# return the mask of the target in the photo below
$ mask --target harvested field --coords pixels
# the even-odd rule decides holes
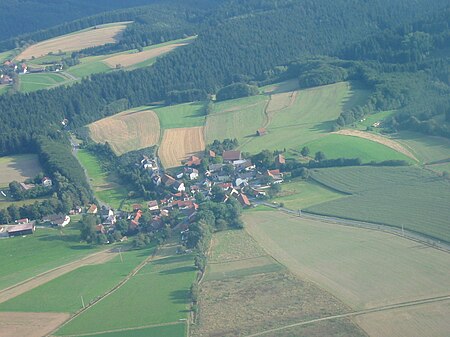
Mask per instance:
[[[168,129],[164,131],[162,142],[158,152],[160,158],[164,167],[167,168],[176,167],[182,165],[182,161],[187,159],[190,155],[201,155],[201,152],[205,150],[204,127],[192,127],[190,128],[184,128]]]
[[[93,123],[88,126],[91,138],[96,142],[101,143],[108,142],[116,154],[120,155],[127,152],[153,146],[158,143],[160,136],[160,125],[159,120],[155,112],[151,110],[129,110],[103,119]]]
[[[22,155],[16,155],[12,156],[0,157],[0,188],[7,187],[10,182],[15,180],[21,182],[22,182],[29,178],[34,178],[42,169],[39,163],[38,156],[34,154],[26,154]]]
[[[116,42],[116,36],[126,28],[128,22],[121,22],[114,25],[108,25],[104,27],[93,28],[76,33],[66,35],[34,44],[26,49],[15,58],[16,60],[31,59],[33,56],[37,58],[46,55],[51,52],[55,53],[61,51],[66,52],[79,50],[87,48]]]
[[[29,313],[23,312],[19,313],[15,312],[4,312],[0,314],[0,337],[15,337],[19,336],[36,337],[45,336],[56,328],[70,317],[70,315],[66,313]]]
[[[430,136],[415,132],[407,131],[402,131],[395,135],[397,143],[400,143],[408,149],[423,163],[434,163],[450,159],[450,139],[442,137]]]
[[[355,309],[373,308],[391,304],[450,295],[450,258],[449,254],[407,239],[381,232],[304,219],[279,212],[270,211],[247,213],[244,216],[247,231],[276,259],[285,265],[295,274],[313,281],[326,290]]]
[[[358,316],[354,318],[355,322],[362,328],[372,337],[397,337],[401,336],[416,337],[420,337],[424,336],[431,337],[435,337],[448,336],[450,331],[450,300],[445,301],[419,305],[406,308],[395,309]]]
[[[340,130],[334,133],[338,134],[357,137],[367,139],[384,145],[411,158],[416,161],[419,160],[406,148],[404,146],[393,140],[379,135],[378,134],[370,133],[358,130],[352,130],[348,129],[346,130]]]
[[[111,67],[116,67],[119,63],[123,67],[128,67],[145,61],[149,59],[161,56],[179,47],[184,46],[188,44],[187,42],[183,43],[180,43],[168,45],[135,53],[129,54],[122,54],[107,58],[103,60],[107,65]]]

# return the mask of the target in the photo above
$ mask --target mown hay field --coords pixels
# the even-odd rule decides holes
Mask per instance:
[[[237,138],[241,145],[254,137],[257,129],[263,126],[265,119],[264,110],[269,98],[261,95],[225,101],[215,103],[213,110],[207,117],[205,131],[207,143],[212,143],[215,139],[222,140],[226,138],[232,139]]]
[[[163,138],[159,149],[158,154],[164,167],[169,168],[180,166],[182,165],[182,161],[187,160],[189,156],[193,155],[200,156],[205,147],[204,132],[204,127],[191,127],[189,128],[182,128],[168,129],[164,130]]]
[[[299,279],[289,272],[269,255],[243,230],[221,232],[214,234],[210,260],[205,278],[200,285],[200,292],[199,301],[200,309],[198,319],[195,325],[191,325],[192,336],[243,336],[290,324],[334,314],[348,312],[349,308],[311,282]],[[340,333],[349,336],[364,336],[363,332],[348,320],[322,325],[316,330],[320,336],[336,335]],[[311,327],[303,327],[296,330],[299,335],[308,335]],[[254,263],[265,262],[266,268],[254,268]],[[269,336],[278,336],[278,334],[268,333]],[[274,265],[278,268],[267,268]],[[242,268],[246,265],[247,269]]]
[[[173,323],[180,323],[180,319],[186,319],[189,299],[189,289],[195,277],[195,269],[192,255],[180,255],[166,257],[151,262],[144,267],[126,283],[113,293],[87,310],[56,332],[59,336],[107,332],[120,329],[142,328],[160,324]]]
[[[184,337],[185,335],[186,328],[184,323],[176,323],[174,324],[152,327],[134,329],[118,329],[115,331],[104,333],[98,333],[90,335],[82,335],[88,337],[163,337]]]
[[[314,170],[311,177],[324,185],[353,195],[306,208],[306,211],[319,214],[385,224],[397,227],[401,227],[450,242],[450,230],[448,224],[450,217],[450,181],[431,172],[415,167],[349,167]]]
[[[253,212],[244,214],[246,229],[252,236],[266,251],[300,277],[311,280],[356,310],[376,307],[416,300],[448,295],[450,291],[450,270],[448,266],[450,262],[450,254],[394,235],[376,231],[321,222],[302,218],[275,211],[267,212]]]
[[[66,52],[79,50],[87,48],[116,42],[117,37],[126,27],[128,22],[119,22],[112,25],[111,24],[103,26],[93,27],[79,32],[73,33],[37,43],[27,48],[18,55],[15,59],[17,60],[30,59],[34,56],[35,58],[44,56],[51,52],[56,53],[60,51]]]
[[[287,106],[277,112],[273,105],[268,107],[266,127],[267,135],[260,137],[255,136],[247,142],[241,147],[242,151],[257,152],[263,149],[275,150],[278,149],[299,149],[305,144],[311,141],[327,135],[331,130],[335,120],[343,109],[348,109],[365,101],[368,96],[368,91],[352,85],[347,82],[339,83],[307,89],[297,91],[293,97],[284,93],[272,95],[272,100],[277,103],[271,103],[278,107]],[[276,102],[277,96],[281,95],[283,96],[278,98],[284,102]]]
[[[187,103],[170,106],[167,106],[153,109],[156,113],[160,121],[161,129],[182,128],[187,128],[191,127],[204,126],[205,122],[205,103],[201,102],[194,102],[192,103]]]
[[[22,155],[16,155],[10,156],[0,157],[0,188],[4,188],[8,186],[10,182],[15,181],[22,182],[29,178],[33,178],[42,171],[42,169],[39,163],[38,156],[34,154],[24,154]]]
[[[100,120],[88,125],[90,136],[95,142],[102,143],[108,142],[114,152],[118,155],[131,151],[153,146],[159,142],[160,136],[160,125],[159,120],[155,112],[151,110],[139,108],[125,111],[120,113]]]
[[[43,89],[48,89],[64,83],[64,82],[68,82],[68,78],[60,74],[52,73],[37,73],[33,74],[27,74],[19,76],[20,84],[20,92],[30,92]]]

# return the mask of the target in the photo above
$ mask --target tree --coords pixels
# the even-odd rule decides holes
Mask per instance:
[[[304,146],[301,150],[301,155],[305,157],[307,157],[310,153],[310,149],[306,146]]]
[[[89,243],[95,242],[96,238],[96,227],[98,223],[98,219],[96,215],[88,214],[83,216],[82,220],[80,222],[80,236],[81,240],[83,240]]]
[[[325,154],[321,151],[317,151],[319,152],[316,152],[315,156],[315,160],[320,162],[321,161],[325,160],[326,158]]]

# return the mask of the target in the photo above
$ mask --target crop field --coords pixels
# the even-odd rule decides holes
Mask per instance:
[[[204,103],[200,102],[195,102],[193,103],[188,103],[171,106],[162,107],[153,109],[158,116],[162,129],[181,128],[195,127],[200,126],[204,126],[205,122],[205,107]]]
[[[206,272],[206,277],[200,286],[200,309],[197,323],[191,326],[192,336],[238,336],[265,331],[269,329],[320,317],[324,315],[348,312],[349,308],[310,282],[298,279],[272,258],[244,231],[240,230],[214,234],[211,259]],[[320,336],[347,332],[346,336],[364,336],[363,332],[349,321],[340,324],[335,323],[319,327]],[[254,267],[254,261],[272,261],[265,266],[277,266],[277,268],[249,268],[243,273],[242,266]],[[297,330],[301,336],[311,330],[302,327]],[[226,273],[219,275],[218,270],[224,271],[226,268]],[[276,334],[269,333],[270,337]]]
[[[328,159],[345,158],[360,158],[363,163],[368,163],[372,161],[379,162],[387,160],[403,160],[408,162],[412,162],[410,157],[378,142],[349,135],[331,134],[326,136],[306,144],[305,144],[313,154],[319,151],[323,151]]]
[[[272,200],[279,203],[283,203],[285,208],[288,208],[293,210],[304,209],[314,205],[320,204],[327,201],[338,199],[347,195],[345,195],[324,187],[320,185],[312,180],[307,181],[298,179],[295,179],[288,182],[285,182],[281,184],[282,191]]]
[[[107,204],[114,209],[118,209],[123,201],[128,198],[128,192],[126,188],[115,181],[114,177],[102,168],[100,160],[88,151],[81,149],[78,150],[76,155],[81,164],[85,169],[92,188],[97,198],[101,201]]]
[[[10,337],[25,336],[32,337],[45,336],[69,318],[69,314],[63,313],[32,313],[10,312],[0,313],[0,337]]]
[[[139,263],[152,254],[154,247],[149,249],[136,251],[126,251],[122,252],[122,260],[116,253],[113,260],[100,264],[83,266],[48,282],[21,295],[0,304],[0,311],[13,312],[69,312],[73,313],[82,308],[81,296],[86,304],[105,293],[116,285],[138,265]]]
[[[88,125],[90,136],[95,142],[102,143],[108,142],[116,154],[120,155],[125,153],[131,151],[153,146],[159,142],[160,136],[160,126],[158,117],[152,110],[140,109],[132,109],[103,119]]]
[[[158,153],[162,163],[165,168],[170,168],[180,166],[183,160],[187,160],[189,156],[194,155],[199,156],[205,148],[204,131],[204,127],[192,127],[188,128],[184,128],[168,129],[164,130],[163,138]]]
[[[276,107],[285,106],[282,110],[276,111],[269,107],[270,113],[266,114],[268,119],[266,125],[267,135],[260,137],[254,137],[241,147],[242,151],[257,152],[263,149],[276,150],[274,149],[292,148],[297,149],[309,142],[324,136],[330,132],[335,119],[337,118],[342,110],[350,108],[366,100],[368,96],[368,91],[357,87],[352,87],[350,83],[344,82],[297,91],[293,97],[287,96],[284,92],[276,95],[284,95],[277,100],[283,101],[276,103]],[[293,100],[288,105],[287,100]]]
[[[119,329],[115,331],[111,332],[103,333],[98,333],[90,335],[82,335],[85,337],[141,337],[181,337],[185,336],[185,324],[181,323],[175,323],[173,324],[153,327],[138,329]]]
[[[325,185],[338,190],[353,194],[350,196],[313,206],[305,210],[310,212],[320,214],[378,223],[400,227],[421,233],[450,242],[450,231],[448,225],[448,219],[450,219],[450,208],[447,203],[450,198],[450,181],[431,172],[415,167],[351,167],[315,170],[311,175],[314,179]]]
[[[30,92],[38,90],[51,88],[64,83],[64,82],[68,82],[68,78],[60,74],[54,73],[36,73],[30,74],[21,75],[19,79],[20,79],[20,92]]]
[[[42,169],[39,163],[38,156],[34,154],[24,154],[22,155],[16,155],[10,156],[0,157],[0,188],[4,188],[8,186],[11,181],[15,181],[22,182],[29,178],[33,178],[42,171]]]
[[[2,258],[2,268],[0,268],[0,290],[23,281],[38,274],[93,253],[96,251],[93,247],[84,243],[80,243],[78,230],[68,227],[61,231],[50,229],[38,229],[34,235],[29,235],[25,237],[10,238],[1,240],[0,245],[0,255]]]
[[[80,50],[86,48],[102,45],[109,43],[114,43],[118,34],[126,28],[127,22],[119,22],[113,25],[109,24],[109,25],[93,27],[79,32],[61,36],[56,38],[40,42],[29,47],[19,54],[16,58],[17,60],[30,59],[33,57],[39,57],[44,56],[51,52],[57,52],[62,51],[64,52]]]
[[[156,325],[170,323],[178,323],[182,319],[187,318],[187,311],[189,299],[189,289],[195,277],[195,269],[193,263],[193,257],[189,255],[182,255],[163,258],[149,263],[119,289],[96,304],[59,330],[56,335],[66,335],[89,334],[114,330],[133,328],[134,329],[146,328]]]
[[[79,79],[92,75],[92,74],[103,73],[113,70],[101,61],[102,57],[95,56],[93,57],[88,57],[80,59],[80,64],[70,67],[66,72],[75,77]]]
[[[432,136],[428,136],[423,134],[412,132],[406,131],[402,131],[395,136],[396,141],[402,144],[406,147],[410,149],[419,160],[423,163],[432,163],[448,159],[450,159],[450,140],[442,137]]]
[[[255,136],[256,130],[264,124],[265,118],[264,110],[268,100],[265,96],[260,95],[256,96],[225,101],[215,103],[213,112],[207,116],[205,131],[207,143],[211,143],[216,139],[222,140],[226,138],[232,139],[237,138],[240,144],[244,143]]]
[[[246,229],[263,248],[276,259],[287,266],[295,274],[313,281],[354,309],[376,308],[387,305],[448,295],[450,291],[450,270],[448,266],[450,262],[450,254],[394,235],[376,231],[345,226],[305,219],[275,211],[248,213],[244,214]]]

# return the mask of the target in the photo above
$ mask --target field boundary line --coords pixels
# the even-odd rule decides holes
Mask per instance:
[[[146,265],[154,259],[158,250],[158,247],[156,247],[151,255],[143,261],[136,267],[123,279],[111,289],[102,295],[98,297],[93,300],[87,305],[76,312],[67,320],[50,332],[47,336],[51,336],[55,332],[69,323],[90,308],[118,290],[124,285],[133,277]]]
[[[450,295],[445,295],[443,296],[430,298],[399,303],[395,304],[362,310],[358,311],[350,312],[343,314],[328,316],[283,326],[281,327],[270,329],[257,333],[246,336],[249,337],[253,337],[265,335],[274,332],[294,327],[306,325],[329,320],[344,318],[355,316],[363,315],[372,313],[377,312],[385,311],[414,306],[431,303],[446,301],[450,300]]]

